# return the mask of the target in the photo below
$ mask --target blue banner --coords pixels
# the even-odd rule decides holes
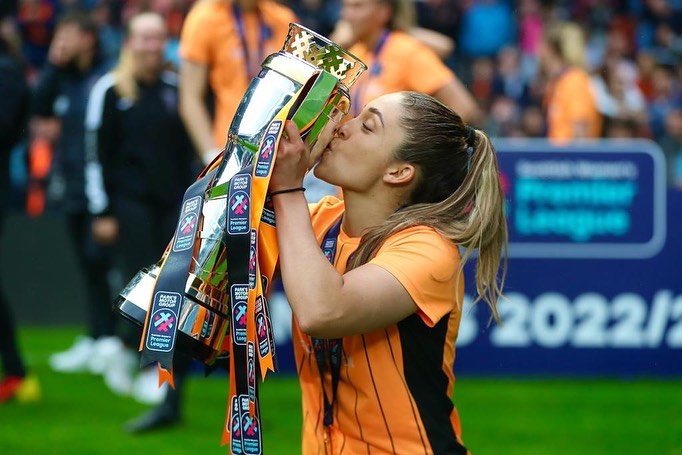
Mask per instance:
[[[504,299],[498,305],[504,324],[490,323],[490,312],[481,301],[472,308],[473,260],[466,270],[467,295],[457,343],[455,370],[456,374],[564,376],[682,376],[682,268],[677,262],[682,255],[682,244],[677,223],[682,219],[682,191],[666,189],[665,158],[656,144],[649,141],[604,141],[557,147],[540,140],[507,140],[495,142],[499,158],[501,178],[505,189],[510,238],[510,251]],[[284,296],[277,293],[270,299],[281,370],[295,372],[291,347],[290,312]]]
[[[458,340],[456,371],[479,374],[664,376],[682,374],[682,284],[678,259],[682,251],[677,225],[682,209],[682,192],[667,189],[664,157],[657,145],[648,141],[610,141],[559,148],[542,141],[499,141],[496,145],[506,189],[510,240],[509,271],[505,288],[506,298],[498,304],[503,325],[489,324],[490,312],[482,305],[471,306],[472,297],[468,294]],[[472,270],[469,266],[467,273],[470,290]]]

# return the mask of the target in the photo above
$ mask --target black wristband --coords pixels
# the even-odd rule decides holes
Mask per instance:
[[[300,191],[304,192],[306,189],[303,187],[295,187],[297,188],[292,188],[280,190],[272,192],[269,193],[270,196],[275,196],[273,195],[288,193]]]

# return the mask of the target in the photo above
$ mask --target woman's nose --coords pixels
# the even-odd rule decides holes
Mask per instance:
[[[346,131],[347,127],[347,123],[343,123],[341,124],[336,126],[334,130],[334,136],[337,137],[341,138],[345,138],[347,133]]]

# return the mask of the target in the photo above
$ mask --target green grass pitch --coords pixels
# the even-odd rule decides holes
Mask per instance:
[[[605,379],[601,380],[553,379],[483,379],[460,375],[455,386],[455,398],[463,423],[464,441],[474,454],[550,454],[633,454],[682,455],[682,380],[669,381]],[[20,332],[21,345],[32,370],[39,377],[43,394],[41,402],[27,404],[10,403],[0,406],[0,455],[98,454],[181,454],[204,455],[228,453],[227,447],[219,446],[228,386],[225,374],[207,378],[195,374],[188,382],[182,426],[141,436],[126,435],[121,429],[121,423],[147,409],[129,398],[114,396],[105,386],[101,378],[87,374],[56,374],[47,367],[48,354],[67,348],[77,333],[77,329],[23,328]],[[300,452],[300,395],[296,379],[288,376],[272,376],[261,388],[265,454],[295,454]]]

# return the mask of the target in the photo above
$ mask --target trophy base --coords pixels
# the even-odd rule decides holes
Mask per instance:
[[[230,325],[228,317],[205,306],[185,293],[180,312],[177,334],[177,349],[182,352],[208,365],[213,365],[216,360],[225,359],[226,353],[221,350],[222,339]],[[114,303],[114,310],[128,320],[141,328],[144,326],[150,305],[156,277],[150,270],[144,268],[137,274],[120,294]]]
[[[179,351],[205,363],[209,363],[218,356],[218,352],[206,345],[200,343],[196,340],[180,330],[178,333],[177,344]],[[115,308],[118,313],[126,319],[142,329],[144,326],[147,312],[137,306],[133,303],[119,296],[115,303]]]

